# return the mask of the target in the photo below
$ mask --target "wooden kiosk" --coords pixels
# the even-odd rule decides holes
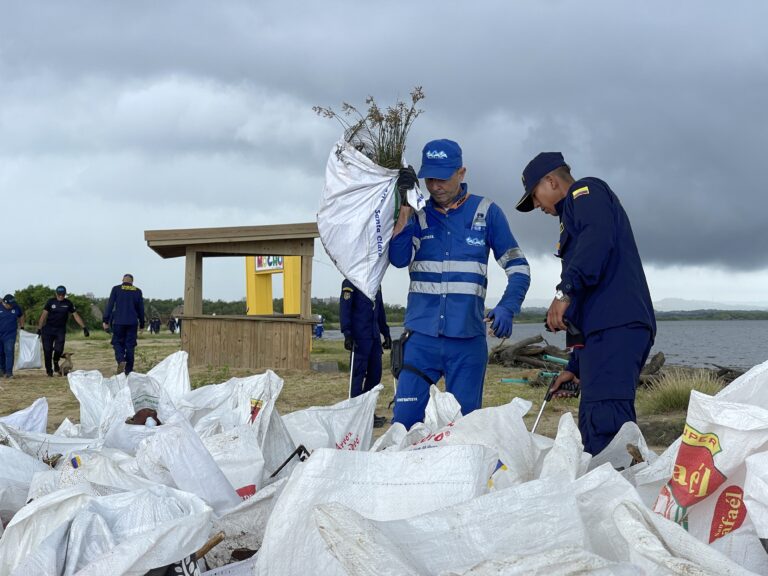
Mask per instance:
[[[182,349],[188,352],[190,366],[227,366],[235,368],[309,369],[312,332],[314,322],[311,318],[311,284],[314,241],[319,235],[316,222],[299,224],[238,227],[164,230],[148,230],[143,234],[149,247],[163,258],[185,257],[184,309],[181,333]],[[298,314],[282,315],[213,316],[202,314],[203,259],[207,257],[257,256],[255,255],[300,256],[301,278],[300,310]]]

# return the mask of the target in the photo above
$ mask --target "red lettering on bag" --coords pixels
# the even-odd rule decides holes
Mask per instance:
[[[716,503],[710,533],[709,543],[728,534],[741,526],[747,514],[747,510],[743,500],[743,490],[738,486],[733,485],[726,488],[719,496]]]

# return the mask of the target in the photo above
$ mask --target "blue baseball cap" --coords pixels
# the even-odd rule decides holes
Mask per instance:
[[[59,285],[55,290],[56,293],[65,295],[67,292],[65,286],[61,285]]]
[[[525,194],[521,198],[516,207],[517,210],[523,212],[529,212],[534,209],[534,205],[532,195],[533,190],[542,178],[554,170],[562,166],[568,166],[564,160],[562,153],[558,152],[541,152],[534,159],[530,161],[523,171],[522,182],[525,190]]]
[[[10,306],[11,305],[15,304],[16,300],[12,294],[6,294],[3,298],[3,302]]]
[[[441,139],[428,142],[424,147],[422,153],[422,163],[418,175],[419,178],[431,178],[443,180],[447,180],[451,178],[456,171],[463,166],[462,155],[462,151],[458,143],[447,139]]]

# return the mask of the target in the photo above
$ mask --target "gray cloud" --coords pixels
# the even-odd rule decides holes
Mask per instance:
[[[768,6],[756,1],[730,5],[714,2],[516,2],[490,1],[470,6],[457,0],[442,3],[439,10],[427,3],[391,2],[377,6],[337,1],[300,4],[202,1],[153,3],[86,2],[16,3],[0,7],[0,192],[38,208],[63,198],[73,207],[67,218],[84,221],[104,239],[98,250],[84,238],[70,238],[85,258],[102,259],[125,248],[107,224],[116,213],[137,243],[137,266],[156,266],[140,237],[145,228],[252,224],[312,220],[319,198],[327,154],[340,129],[310,112],[313,105],[361,104],[368,93],[387,103],[422,84],[428,97],[410,140],[408,159],[415,164],[422,144],[433,137],[452,137],[463,145],[471,190],[493,197],[506,211],[520,244],[532,255],[550,254],[557,233],[554,218],[516,213],[513,208],[521,193],[520,174],[525,163],[540,150],[562,150],[577,175],[600,176],[610,184],[628,210],[645,261],[656,266],[696,266],[757,271],[768,267],[768,241],[763,231],[762,156],[768,145],[763,103],[768,93],[768,40],[762,29]],[[44,241],[35,240],[28,262],[45,263]],[[11,280],[21,286],[35,269],[25,263]],[[3,234],[20,234],[25,225],[13,223]],[[64,233],[66,226],[48,225],[52,233]]]

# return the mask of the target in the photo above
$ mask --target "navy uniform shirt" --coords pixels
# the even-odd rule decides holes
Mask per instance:
[[[18,304],[13,304],[9,310],[0,302],[0,336],[12,336],[15,338],[18,327],[19,318],[23,317],[23,312],[21,308]]]
[[[585,335],[601,330],[636,323],[648,326],[655,337],[656,322],[647,282],[628,217],[619,200],[606,183],[596,178],[587,177],[576,181],[569,189],[567,196],[555,206],[560,217],[561,231],[557,252],[562,261],[561,283],[557,286],[571,298],[571,304],[566,312],[566,317],[582,330]]]
[[[144,323],[144,304],[141,290],[132,284],[124,283],[112,288],[108,303],[103,316],[103,322],[108,324],[127,325],[135,325]]]
[[[380,339],[380,334],[390,338],[390,330],[386,322],[386,318],[381,290],[377,291],[375,302],[372,301],[353,285],[349,280],[345,279],[342,284],[342,291],[340,299],[340,326],[342,333],[346,336],[351,336],[353,340]]]
[[[70,300],[65,298],[60,301],[56,297],[48,299],[43,309],[48,312],[45,326],[49,328],[58,329],[66,328],[69,315],[76,312],[76,307]]]

